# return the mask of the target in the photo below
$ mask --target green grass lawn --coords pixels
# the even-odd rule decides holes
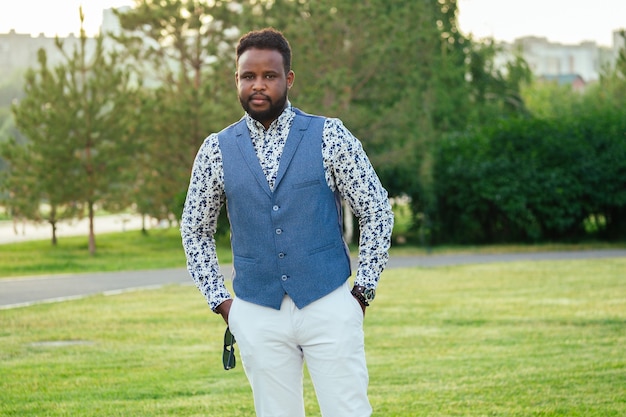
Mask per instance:
[[[101,272],[185,267],[185,257],[182,247],[180,234],[177,228],[151,229],[146,235],[137,230],[123,232],[98,234],[96,238],[97,252],[93,257],[88,254],[88,236],[61,237],[56,246],[52,246],[49,240],[33,241],[0,245],[0,278],[9,277],[70,273]],[[595,242],[583,244],[502,245],[422,248],[408,245],[392,247],[391,252],[392,256],[401,256],[452,253],[490,253],[523,252],[555,250],[576,250],[610,248],[626,248],[626,242],[608,243]],[[220,236],[217,240],[218,257],[221,263],[231,263],[230,243],[227,236]],[[354,246],[352,254],[357,254]]]
[[[180,232],[177,228],[155,229],[145,234],[137,230],[118,233],[101,234],[96,236],[97,253],[90,257],[88,250],[88,240],[86,236],[65,237],[60,238],[56,246],[52,246],[49,240],[33,241],[0,245],[0,277],[85,272],[100,272],[185,267],[185,256],[182,248]],[[231,262],[231,257],[228,240],[224,238],[218,240],[218,258],[224,262]]]
[[[460,266],[431,269],[419,268],[388,270],[383,274],[375,303],[365,318],[367,355],[370,371],[370,398],[377,417],[436,416],[626,416],[626,258],[600,260],[531,262]],[[197,289],[189,285],[47,304],[0,311],[0,416],[180,416],[254,416],[252,397],[241,364],[229,372],[222,370],[221,355],[224,322],[209,310]],[[307,416],[320,416],[308,378],[305,387]]]

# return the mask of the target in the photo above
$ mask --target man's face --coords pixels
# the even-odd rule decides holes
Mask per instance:
[[[239,100],[244,110],[252,117],[262,123],[267,129],[271,123],[279,117],[286,105],[288,90],[292,86],[295,75],[292,70],[285,74],[282,55],[277,50],[255,49],[248,49],[239,57],[237,66],[236,79]]]

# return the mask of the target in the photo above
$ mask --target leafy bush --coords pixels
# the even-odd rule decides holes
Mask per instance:
[[[606,106],[586,113],[581,112],[568,117],[546,119],[536,118],[524,118],[505,120],[484,128],[450,136],[438,142],[434,151],[435,229],[437,242],[464,243],[547,241],[565,241],[588,237],[585,220],[593,216],[601,216],[606,220],[595,231],[599,237],[615,239],[625,237],[626,227],[626,116],[620,108]]]

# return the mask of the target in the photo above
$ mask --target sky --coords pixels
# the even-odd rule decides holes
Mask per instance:
[[[549,41],[567,44],[575,44],[589,40],[604,46],[612,46],[612,30],[626,28],[626,0],[458,0],[459,11],[459,25],[463,33],[472,35],[476,38],[492,37],[498,40],[510,42],[517,38],[525,36],[537,36],[546,37]],[[93,35],[97,33],[102,20],[102,9],[134,4],[133,0],[0,0],[0,33],[7,33],[12,29],[19,33],[29,33],[36,36],[43,32],[46,36],[66,36],[70,33],[78,34],[80,25],[78,8],[82,3],[85,16],[85,28],[88,35]]]
[[[626,0],[458,0],[460,29],[466,34],[472,33],[475,38],[491,37],[495,39],[510,42],[517,38],[525,36],[537,36],[546,37],[549,41],[567,44],[577,44],[583,41],[594,41],[601,46],[613,46],[613,30],[626,29]]]

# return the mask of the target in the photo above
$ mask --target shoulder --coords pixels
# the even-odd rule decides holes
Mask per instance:
[[[352,142],[357,140],[350,131],[339,118],[326,118],[324,125],[324,136],[327,141],[331,141],[343,143],[344,142]]]
[[[326,118],[325,121],[325,127],[327,130],[331,130],[334,132],[349,132],[348,130],[343,123],[341,119],[337,118]]]
[[[220,154],[219,147],[219,141],[217,133],[213,133],[204,139],[204,140],[200,148],[198,153],[198,157],[201,157],[205,159],[212,160]]]

